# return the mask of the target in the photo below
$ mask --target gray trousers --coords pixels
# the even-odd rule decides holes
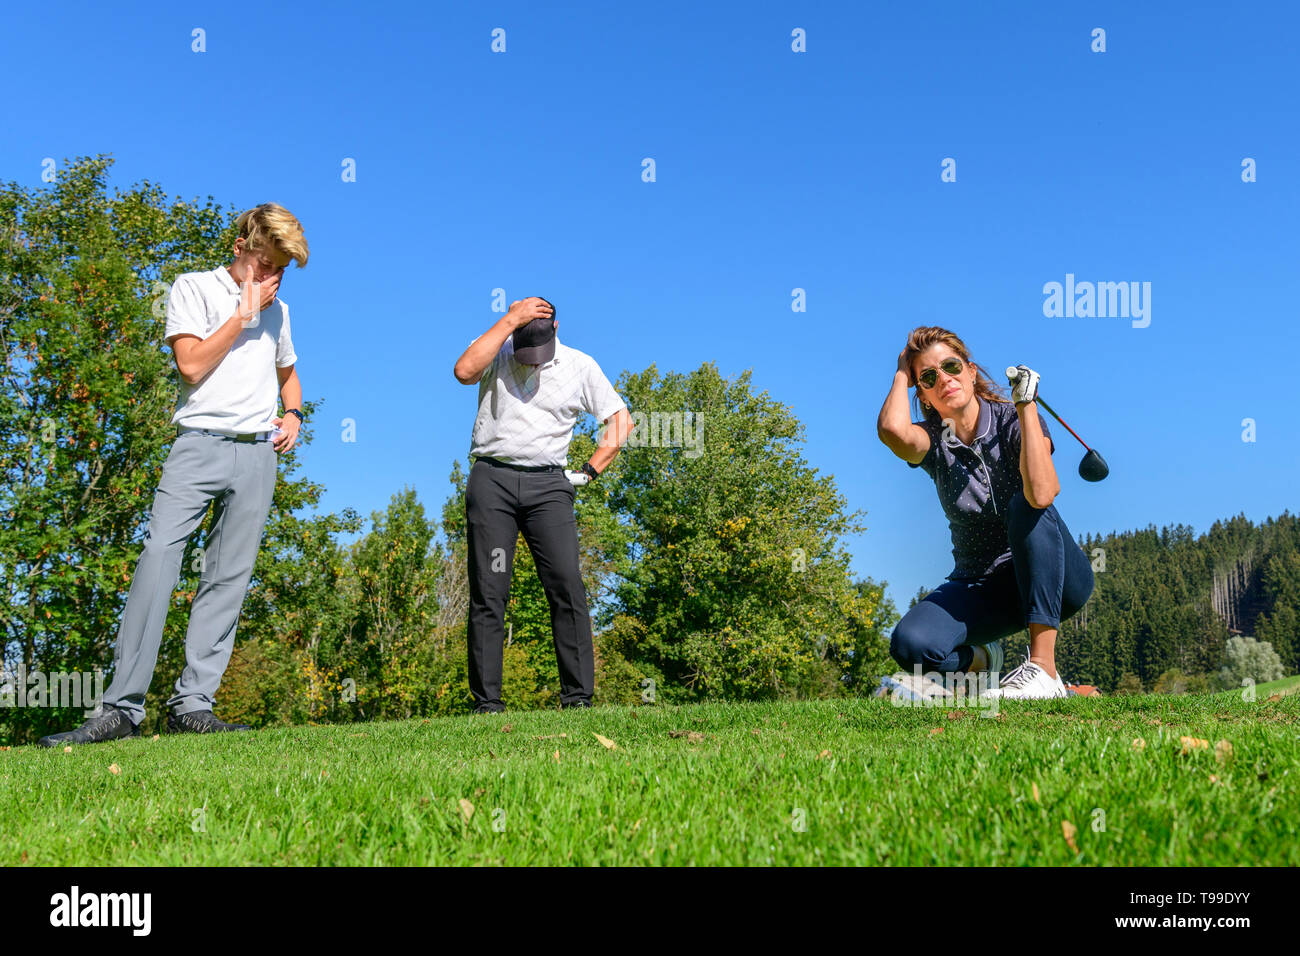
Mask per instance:
[[[215,517],[201,555],[195,554],[201,568],[200,584],[192,603],[186,637],[186,665],[167,704],[177,713],[213,709],[214,697],[232,652],[238,618],[255,562],[276,481],[277,455],[270,441],[245,443],[191,431],[178,436],[170,450],[155,497],[145,541],[137,565],[116,641],[114,677],[102,700],[124,710],[137,726],[145,717],[144,700],[152,679],[172,594],[177,584],[186,543],[212,503]]]

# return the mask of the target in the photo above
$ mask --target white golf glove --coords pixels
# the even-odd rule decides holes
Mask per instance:
[[[1038,373],[1024,365],[1007,367],[1006,372],[1008,380],[1012,387],[1012,401],[1018,406],[1029,402],[1033,402],[1036,398],[1040,380]]]
[[[565,477],[576,487],[580,487],[590,482],[592,477],[581,471],[573,471],[566,469],[564,472]]]

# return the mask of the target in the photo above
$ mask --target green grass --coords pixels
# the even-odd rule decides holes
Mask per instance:
[[[64,751],[17,747],[0,753],[0,864],[64,865],[183,864],[521,864],[1300,865],[1300,693],[1246,703],[1237,695],[1079,699],[1003,705],[998,719],[960,710],[900,708],[882,699],[529,712],[425,721],[278,729],[247,734],[131,740]],[[1180,735],[1208,740],[1209,748],[1183,753]],[[1065,840],[1062,820],[1074,825],[1076,852]],[[617,742],[612,751],[595,739],[598,733]],[[467,822],[459,800],[475,807]]]
[[[1253,690],[1256,700],[1264,700],[1275,695],[1287,696],[1300,693],[1300,674],[1256,685]],[[1211,695],[1213,700],[1231,705],[1240,702],[1248,703],[1242,700],[1242,695],[1247,692],[1246,688],[1239,688],[1215,693]]]
[[[1300,674],[1257,685],[1255,691],[1257,695],[1265,695],[1278,692],[1295,692],[1300,689]],[[1234,693],[1240,694],[1240,690]]]

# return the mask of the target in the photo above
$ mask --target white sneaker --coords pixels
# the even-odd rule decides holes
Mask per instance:
[[[1051,678],[1042,667],[1031,661],[1026,661],[1000,680],[999,687],[985,691],[985,696],[1007,699],[1048,699],[1069,696],[1059,677]]]

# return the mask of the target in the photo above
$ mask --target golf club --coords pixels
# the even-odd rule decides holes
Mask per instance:
[[[1085,480],[1091,482],[1097,482],[1106,478],[1109,473],[1109,468],[1103,457],[1094,449],[1088,446],[1068,424],[1038,395],[1034,400],[1044,408],[1082,444],[1087,451],[1078,468],[1079,475]],[[1013,366],[1006,369],[1006,374],[1009,380],[1013,385],[1019,379],[1019,369]]]

